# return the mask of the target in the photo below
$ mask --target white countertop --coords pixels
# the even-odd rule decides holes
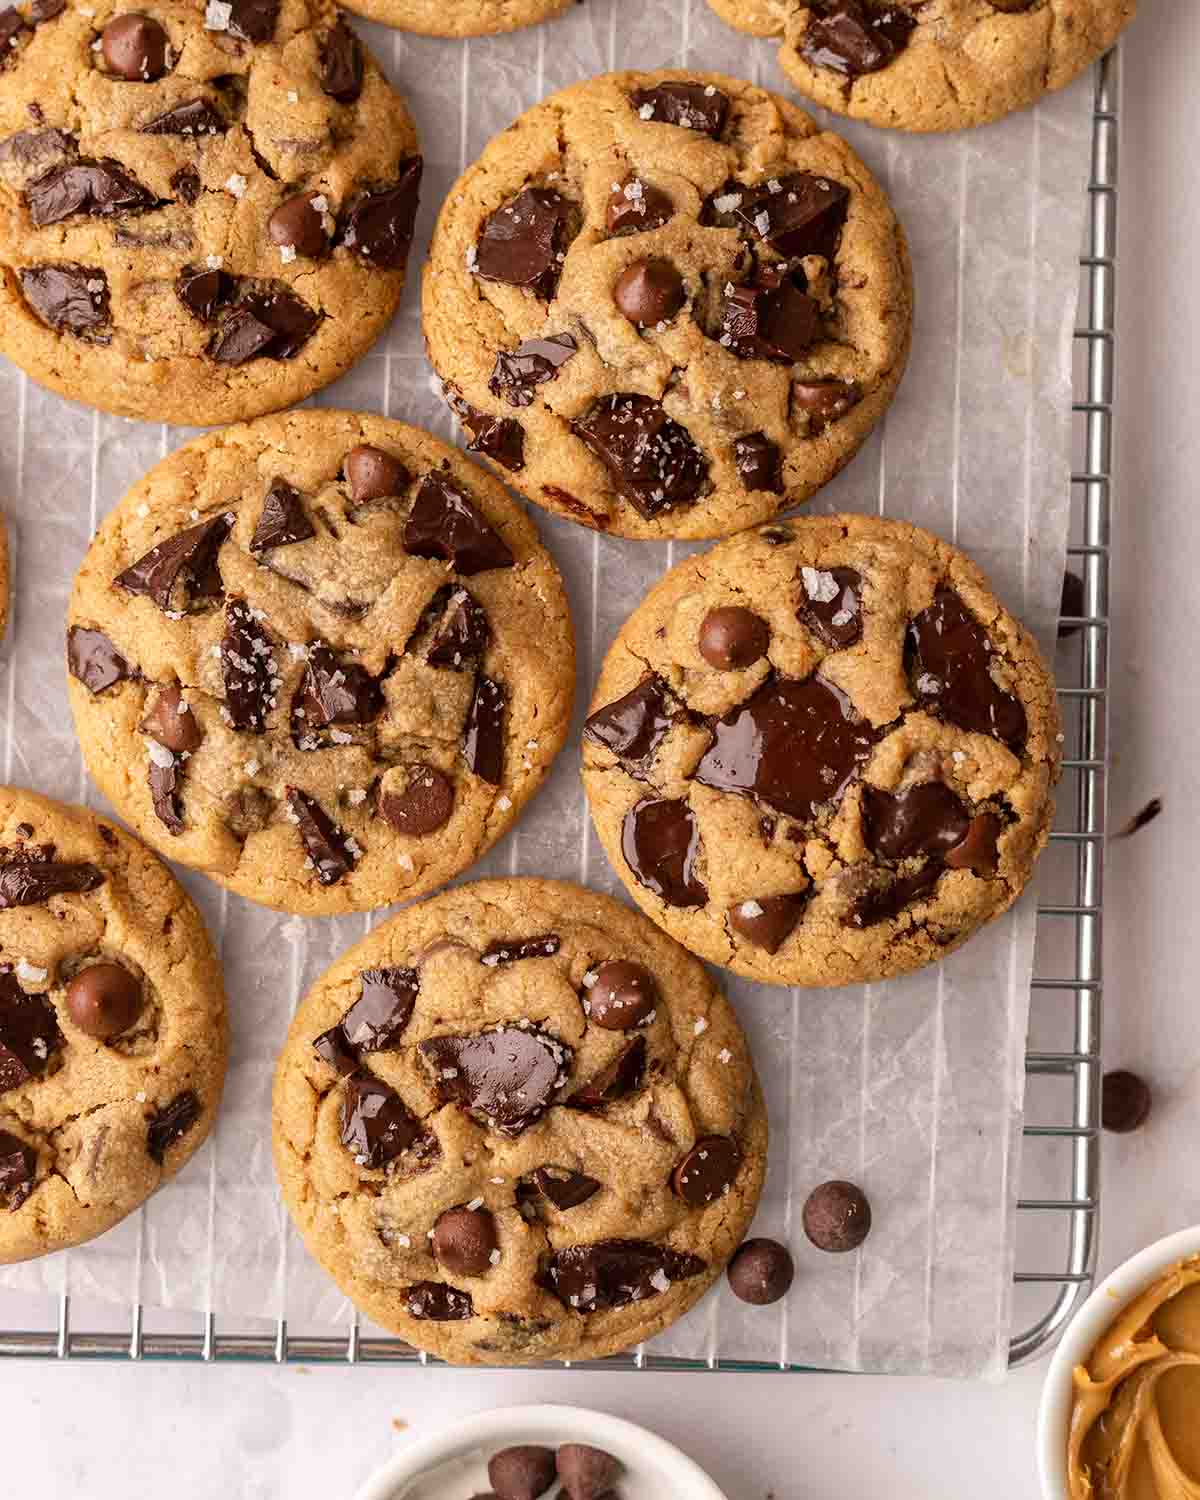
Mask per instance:
[[[6,1414],[5,1489],[47,1500],[108,1500],[128,1496],[188,1500],[347,1500],[372,1467],[409,1436],[486,1406],[553,1400],[597,1406],[650,1426],[694,1454],[734,1500],[801,1500],[870,1495],[1015,1500],[1037,1494],[1031,1437],[1042,1367],[1027,1368],[999,1388],[886,1378],[343,1370],[10,1364],[0,1366],[0,1409]],[[1143,0],[1143,13],[1125,45],[1124,148],[1121,177],[1120,364],[1113,621],[1114,771],[1110,795],[1114,826],[1155,794],[1165,798],[1166,814],[1132,841],[1114,844],[1109,865],[1106,1060],[1142,1071],[1157,1087],[1152,1124],[1133,1138],[1106,1140],[1102,1269],[1172,1229],[1200,1220],[1195,1148],[1200,1136],[1200,1015],[1190,949],[1196,922],[1195,868],[1200,855],[1200,773],[1188,736],[1200,730],[1191,610],[1200,545],[1200,355],[1200,277],[1195,268],[1200,221],[1193,114],[1200,50],[1200,5]]]

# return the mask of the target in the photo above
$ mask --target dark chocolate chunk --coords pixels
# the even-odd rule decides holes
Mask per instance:
[[[683,278],[672,262],[659,258],[632,262],[618,278],[613,288],[613,300],[619,311],[630,321],[641,327],[656,327],[671,320],[684,304],[686,296]]]
[[[999,857],[998,840],[1004,829],[1004,824],[996,814],[982,813],[971,819],[962,841],[944,854],[943,859],[947,867],[954,869],[968,869],[985,878],[993,877],[997,873]]]
[[[122,213],[140,212],[156,206],[157,200],[118,163],[107,159],[81,158],[53,168],[28,185],[25,191],[25,200],[34,226],[43,227],[57,223],[77,214],[102,217]]]
[[[223,589],[218,562],[220,549],[232,528],[234,515],[226,511],[201,522],[159,543],[114,579],[114,585],[132,594],[147,597],[164,613],[182,612],[199,602],[221,597]]]
[[[1152,1105],[1152,1092],[1143,1078],[1127,1070],[1115,1070],[1103,1074],[1101,1113],[1103,1129],[1117,1133],[1129,1133],[1138,1129],[1147,1121]]]
[[[105,326],[109,320],[109,290],[105,273],[99,269],[71,263],[59,263],[20,268],[18,273],[24,298],[40,320],[55,331],[83,335]]]
[[[173,836],[177,836],[184,831],[180,785],[181,777],[179,764],[173,755],[165,751],[159,752],[164,758],[163,764],[152,754],[148,763],[147,781],[155,814]]]
[[[323,641],[318,640],[309,646],[305,670],[291,708],[291,725],[293,740],[301,750],[321,749],[323,742],[315,732],[331,724],[366,725],[379,715],[383,707],[383,699],[377,680],[360,665],[342,659]]]
[[[10,971],[0,973],[0,1093],[19,1087],[44,1073],[53,1056],[64,1043],[53,1005],[48,996],[26,994],[21,988],[14,974]]]
[[[538,1500],[556,1481],[555,1451],[545,1447],[530,1445],[506,1447],[491,1458],[488,1465],[488,1479],[499,1500]]]
[[[195,1125],[202,1113],[202,1103],[193,1091],[187,1090],[177,1095],[171,1102],[156,1112],[148,1122],[147,1131],[147,1151],[152,1160],[161,1166],[170,1147],[184,1136]]]
[[[494,1216],[482,1207],[474,1209],[463,1206],[446,1210],[435,1220],[431,1245],[437,1263],[453,1275],[476,1276],[486,1274],[491,1267],[491,1255],[499,1247]]]
[[[119,964],[104,962],[90,965],[77,973],[66,988],[65,1007],[73,1023],[88,1036],[107,1041],[131,1028],[142,1014],[144,1003],[142,987],[136,976]]]
[[[356,1054],[393,1049],[398,1045],[411,1017],[420,986],[420,976],[416,969],[399,966],[363,970],[360,975],[361,989],[360,997],[345,1014],[339,1024],[347,1048]]]
[[[425,476],[418,489],[404,532],[404,548],[413,555],[447,561],[455,572],[468,577],[495,568],[514,566],[514,556],[499,535],[474,506],[455,480],[445,471],[433,471]]]
[[[314,1052],[325,1062],[341,1075],[346,1076],[356,1071],[359,1065],[359,1058],[348,1046],[340,1023],[315,1037],[312,1044]]]
[[[470,665],[483,654],[490,640],[491,632],[486,613],[466,589],[455,590],[428,646],[426,658],[430,665],[458,670]]]
[[[735,932],[768,953],[775,953],[792,933],[800,921],[807,898],[806,892],[747,899],[730,906],[727,913],[729,925]]]
[[[590,981],[585,997],[585,1010],[591,1023],[603,1029],[618,1031],[631,1030],[651,1020],[659,1001],[659,992],[653,976],[644,966],[630,960],[609,960],[599,965]]]
[[[719,341],[741,359],[763,359],[782,364],[791,364],[802,358],[812,344],[823,336],[823,327],[819,305],[806,291],[803,275],[778,267],[762,268],[753,282],[726,288]]]
[[[77,155],[76,137],[56,127],[41,130],[17,132],[0,141],[0,165],[13,164],[23,169],[44,171],[50,166]]]
[[[24,33],[31,30],[25,19],[16,8],[10,6],[0,12],[0,70],[4,67],[13,56]]]
[[[503,775],[504,746],[503,727],[506,694],[502,684],[483,676],[477,676],[472,699],[463,731],[463,753],[470,770],[490,785],[500,786]]]
[[[358,505],[385,498],[401,496],[411,483],[411,476],[405,465],[395,456],[371,445],[358,444],[348,452],[343,462],[343,469],[351,501]]]
[[[805,172],[799,172],[780,178],[773,178],[757,188],[744,190],[734,212],[735,218],[786,257],[820,255],[830,262],[834,260],[848,208],[849,191],[843,183]]]
[[[808,435],[815,435],[840,418],[861,401],[863,393],[857,383],[834,380],[810,381],[793,381],[791,392],[793,406],[808,414]]]
[[[350,847],[353,843],[323,810],[315,799],[293,785],[285,789],[290,818],[297,824],[300,838],[320,884],[326,886],[335,884],[352,870],[359,855]]]
[[[1024,745],[1027,725],[1024,708],[1016,698],[997,685],[989,670],[995,654],[986,632],[954,591],[943,587],[936,592],[933,603],[909,622],[906,658],[915,694],[921,707],[969,731],[992,735],[1018,754]]]
[[[886,859],[898,861],[919,856],[943,856],[962,842],[968,831],[970,816],[959,798],[943,782],[935,781],[911,786],[895,794],[867,785],[862,788],[863,839],[868,849]]]
[[[26,1200],[32,1191],[35,1182],[37,1162],[37,1151],[33,1146],[7,1131],[0,1129],[0,1196],[10,1211],[16,1211]]]
[[[170,49],[169,38],[161,25],[150,17],[136,12],[126,12],[109,21],[101,33],[101,53],[111,73],[129,81],[151,82],[160,78],[170,67]]]
[[[672,1185],[676,1194],[692,1207],[703,1207],[728,1194],[741,1166],[742,1154],[735,1141],[728,1137],[708,1136],[701,1138],[677,1165],[672,1175]]]
[[[467,451],[480,453],[513,472],[520,472],[524,467],[524,432],[520,422],[514,418],[493,416],[471,406],[451,387],[447,386],[444,391],[447,402],[470,435]]]
[[[1082,627],[1075,622],[1086,615],[1086,599],[1083,578],[1073,571],[1066,571],[1063,578],[1060,607],[1060,619],[1057,631],[1058,640],[1066,639],[1077,633]]]
[[[512,351],[501,350],[497,353],[493,372],[489,380],[489,389],[494,396],[503,398],[513,407],[525,407],[532,403],[536,387],[555,378],[560,368],[576,354],[578,347],[572,334],[564,333],[544,338],[527,339]]]
[[[695,130],[716,138],[721,135],[731,106],[728,96],[710,84],[678,82],[667,82],[645,89],[635,90],[630,97],[633,107],[644,120],[660,122]]]
[[[562,1483],[567,1500],[603,1500],[612,1492],[621,1467],[617,1460],[607,1452],[585,1444],[567,1443],[557,1448],[556,1465],[558,1477]]]
[[[734,457],[739,478],[748,490],[761,490],[779,495],[783,490],[781,455],[778,446],[760,432],[737,437],[734,442]]]
[[[323,195],[307,191],[288,197],[274,209],[267,221],[267,234],[272,244],[292,251],[297,255],[311,259],[321,258],[328,250],[328,238],[325,226],[325,215],[313,202]]]
[[[802,1217],[805,1234],[817,1248],[832,1252],[847,1252],[861,1245],[870,1231],[872,1219],[870,1205],[862,1190],[848,1181],[834,1180],[820,1185],[810,1194],[803,1207]]]
[[[709,610],[702,621],[697,642],[698,650],[706,662],[715,669],[725,671],[744,670],[760,660],[767,654],[770,642],[770,630],[766,621],[752,611],[741,606],[724,606]]]
[[[774,1304],[783,1298],[791,1288],[796,1273],[793,1258],[785,1246],[769,1238],[754,1238],[744,1242],[731,1260],[727,1273],[730,1288],[738,1299],[751,1305],[761,1306]]]
[[[160,687],[152,704],[144,716],[139,727],[144,733],[169,750],[178,753],[194,751],[202,741],[203,733],[179,684],[173,681]]]
[[[703,1274],[707,1266],[699,1258],[645,1241],[615,1239],[592,1244],[568,1246],[551,1253],[540,1283],[566,1306],[583,1314],[622,1307],[669,1290],[671,1283]]]
[[[664,681],[656,675],[648,675],[624,696],[594,711],[584,723],[584,738],[610,751],[630,774],[642,780],[663,740],[679,717]]]
[[[342,241],[363,262],[375,269],[402,269],[406,263],[413,236],[423,169],[423,158],[413,157],[399,163],[396,181],[388,186],[366,193],[352,205],[346,220]]]
[[[268,291],[255,291],[243,296],[222,323],[209,347],[210,356],[219,363],[239,365],[255,357],[286,359],[293,357],[309,338],[320,321],[320,314],[287,290],[275,289]]]
[[[228,31],[237,38],[253,43],[267,42],[274,36],[281,0],[231,0],[231,13],[228,23]]]
[[[357,1164],[375,1170],[381,1169],[424,1138],[422,1126],[392,1089],[367,1070],[359,1070],[347,1077],[341,1102],[340,1139]]]
[[[228,602],[225,611],[225,630],[220,648],[220,655],[225,694],[225,710],[232,728],[257,734],[265,732],[268,713],[274,705],[279,681],[272,640],[245,600],[233,599]]]
[[[862,636],[862,577],[856,570],[846,567],[819,569],[801,568],[800,604],[797,610],[797,618],[826,646],[834,650],[844,649],[857,643]]]
[[[659,401],[644,395],[621,394],[604,397],[571,426],[575,433],[605,466],[616,490],[647,520],[678,505],[697,499],[707,479],[708,465],[687,430],[668,415]]]
[[[868,881],[855,895],[844,919],[848,925],[862,929],[896,918],[910,903],[929,894],[936,885],[942,873],[942,865],[934,860],[912,874],[895,876],[883,881]]]
[[[206,98],[198,97],[175,106],[140,127],[141,133],[197,138],[217,135],[226,132],[229,123],[213,102]],[[181,192],[187,202],[195,201],[200,189],[200,179],[193,171],[192,175],[196,185],[191,197]]]
[[[647,1057],[647,1044],[644,1036],[638,1036],[626,1045],[609,1064],[580,1087],[567,1102],[572,1108],[587,1110],[601,1108],[635,1092],[641,1087],[645,1072]]]
[[[94,695],[131,676],[129,665],[107,636],[102,632],[77,626],[69,628],[67,639],[67,663],[71,675],[84,684]]]
[[[406,1300],[407,1311],[414,1319],[443,1322],[469,1320],[474,1314],[472,1299],[468,1293],[444,1284],[435,1282],[418,1282],[409,1287]]]
[[[550,933],[522,939],[501,939],[491,942],[481,955],[480,962],[486,966],[491,967],[528,960],[553,957],[560,951],[561,941],[559,935]]]
[[[622,852],[629,869],[636,879],[668,905],[687,908],[705,906],[708,898],[707,890],[696,874],[696,866],[701,850],[699,828],[686,800],[652,799],[639,801],[626,815],[622,831]]]
[[[300,494],[284,480],[278,478],[273,481],[267,493],[259,519],[249,545],[251,551],[255,553],[313,538],[316,532],[307,515]]]
[[[879,4],[877,0],[810,0],[810,21],[799,50],[802,57],[813,66],[833,71],[850,80],[886,68],[907,45],[917,20],[900,4]]]
[[[675,212],[674,204],[666,193],[635,176],[612,186],[607,211],[607,226],[609,234],[614,237],[655,229],[668,222]]]
[[[391,768],[385,775],[379,795],[379,813],[397,832],[414,837],[424,837],[445,825],[454,809],[454,785],[442,771],[426,763],[417,763],[403,767]]]
[[[503,1027],[474,1034],[437,1036],[420,1043],[417,1049],[429,1070],[441,1101],[456,1103],[483,1124],[511,1137],[519,1134],[543,1115],[568,1077],[573,1050],[537,1028]]]
[[[324,92],[342,104],[354,104],[361,95],[364,77],[364,61],[361,43],[340,12],[336,24],[325,33],[320,42],[321,85]]]
[[[601,1188],[601,1183],[586,1174],[562,1167],[544,1166],[534,1170],[533,1179],[537,1189],[561,1212],[568,1211],[589,1200]]]
[[[55,895],[88,893],[103,884],[106,878],[102,871],[92,864],[80,862],[59,862],[41,851],[19,851],[4,859],[0,866],[0,910],[42,904]]]
[[[554,190],[530,187],[497,209],[485,220],[477,243],[473,271],[482,278],[531,289],[546,301],[553,297],[561,269],[560,255],[564,251],[569,208],[567,201]]]
[[[205,323],[213,322],[219,310],[229,305],[236,294],[236,284],[232,276],[222,270],[198,270],[189,267],[182,272],[176,283],[176,296],[191,315]]]

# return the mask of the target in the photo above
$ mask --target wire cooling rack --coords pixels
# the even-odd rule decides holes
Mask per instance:
[[[1023,1329],[1011,1340],[1010,1364],[1017,1365],[1047,1350],[1091,1288],[1095,1260],[1100,1200],[1100,1036],[1102,989],[1102,905],[1106,831],[1109,560],[1112,424],[1115,365],[1115,303],[1120,61],[1114,50],[1096,67],[1089,204],[1080,269],[1080,323],[1075,332],[1075,451],[1068,567],[1082,580],[1082,613],[1063,618],[1057,670],[1065,739],[1064,780],[1059,799],[1059,820],[1042,863],[1027,1069],[1029,1086],[1022,1191],[1017,1207],[1017,1268],[1014,1274],[1014,1325]],[[136,1303],[116,1328],[73,1327],[70,1297],[63,1295],[51,1327],[0,1332],[0,1357],[283,1363],[424,1364],[433,1361],[401,1341],[353,1323],[343,1334],[316,1336],[290,1329],[282,1319],[240,1332],[209,1314],[169,1315],[164,1330]],[[688,1361],[640,1351],[599,1362],[610,1368],[709,1369],[801,1369],[723,1359]]]

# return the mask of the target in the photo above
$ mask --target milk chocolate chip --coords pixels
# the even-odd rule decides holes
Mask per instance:
[[[728,907],[728,922],[734,931],[768,953],[775,954],[800,922],[806,900],[806,894],[798,893],[791,895],[766,896],[755,899],[747,899]]]
[[[753,1305],[770,1305],[782,1299],[790,1289],[795,1275],[794,1261],[786,1247],[769,1238],[756,1238],[745,1241],[731,1260],[727,1273],[731,1289],[740,1301]]]
[[[494,1217],[484,1208],[473,1209],[465,1206],[449,1209],[442,1213],[433,1226],[432,1249],[437,1262],[453,1275],[476,1276],[484,1274],[492,1267],[491,1257],[498,1244]]]
[[[559,1447],[556,1456],[557,1473],[568,1500],[601,1500],[612,1491],[620,1472],[620,1464],[611,1454],[592,1446],[576,1443],[568,1443]]]
[[[770,631],[766,621],[748,609],[736,606],[725,606],[712,609],[705,616],[699,631],[698,650],[708,664],[719,671],[744,670],[766,656],[770,641]]]
[[[654,327],[665,323],[675,316],[686,300],[683,278],[671,262],[658,258],[635,261],[624,270],[614,285],[613,298],[618,310],[631,322],[640,327]]]
[[[530,1445],[507,1447],[492,1457],[488,1465],[488,1477],[498,1500],[536,1500],[548,1490],[555,1481],[556,1469],[554,1452],[548,1448]]]
[[[128,1030],[141,1015],[144,1003],[141,984],[126,968],[113,963],[97,963],[82,969],[72,980],[67,988],[65,1001],[68,1014],[77,1027],[91,1037],[101,1040],[108,1040]]]
[[[645,967],[630,960],[610,960],[599,965],[585,994],[585,1007],[590,1023],[607,1030],[627,1031],[643,1024],[652,1017],[659,1002],[658,988],[653,977]]]
[[[351,500],[357,505],[387,497],[397,497],[403,494],[412,480],[407,468],[398,458],[372,445],[360,444],[350,450],[342,463]]]
[[[191,753],[202,743],[203,733],[179,684],[171,683],[160,687],[140,726],[141,730],[159,744],[176,753]]]
[[[426,763],[416,763],[390,768],[385,773],[380,786],[379,813],[397,832],[414,837],[424,837],[444,826],[452,813],[455,794],[453,784],[440,770]]]
[[[156,21],[140,13],[128,12],[116,17],[106,25],[101,35],[101,52],[110,71],[125,80],[149,82],[160,78],[169,68],[170,48],[167,34]]]
[[[325,225],[326,201],[322,195],[314,192],[304,192],[288,198],[273,211],[267,222],[267,233],[272,244],[306,258],[315,259],[323,256],[329,246]]]
[[[817,1248],[838,1253],[850,1251],[862,1244],[870,1231],[872,1219],[870,1205],[860,1188],[847,1181],[833,1180],[820,1185],[810,1194],[803,1207],[802,1218],[806,1235]]]

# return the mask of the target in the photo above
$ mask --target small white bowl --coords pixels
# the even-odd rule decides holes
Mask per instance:
[[[1038,1417],[1037,1452],[1043,1500],[1070,1500],[1067,1484],[1068,1431],[1074,1396],[1073,1369],[1087,1360],[1095,1344],[1121,1311],[1171,1266],[1200,1252],[1200,1224],[1157,1241],[1120,1266],[1096,1287],[1066,1330],[1053,1355],[1043,1387]]]
[[[404,1485],[426,1470],[479,1449],[490,1455],[509,1445],[531,1443],[554,1447],[566,1442],[586,1443],[610,1453],[622,1463],[628,1480],[618,1487],[627,1500],[639,1500],[643,1496],[670,1496],[674,1500],[727,1500],[717,1486],[692,1459],[658,1436],[630,1422],[587,1409],[563,1405],[537,1405],[493,1410],[465,1417],[443,1431],[410,1444],[371,1477],[357,1493],[354,1500],[394,1500]]]

